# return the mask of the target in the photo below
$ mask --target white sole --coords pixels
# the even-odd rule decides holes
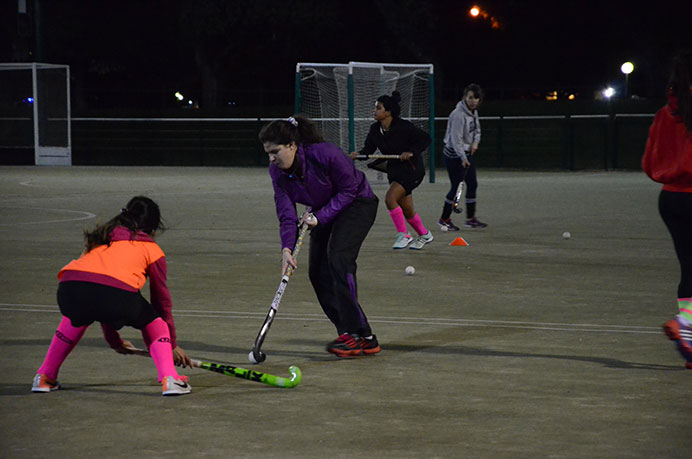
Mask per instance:
[[[407,247],[412,243],[413,243],[414,238],[412,237],[410,238],[409,238],[407,243],[406,244],[406,245],[398,247],[397,246],[393,246],[392,249],[395,250],[405,249]]]

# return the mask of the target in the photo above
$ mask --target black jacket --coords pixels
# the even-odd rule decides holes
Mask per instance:
[[[394,118],[388,131],[382,131],[380,123],[376,122],[371,125],[363,148],[359,153],[365,155],[372,155],[377,148],[384,155],[399,155],[405,152],[412,152],[414,157],[405,163],[399,160],[377,160],[367,166],[377,170],[385,171],[383,162],[386,161],[386,172],[390,174],[400,172],[409,174],[415,171],[416,175],[425,173],[423,158],[422,154],[431,142],[430,136],[425,132],[406,120],[399,118]]]

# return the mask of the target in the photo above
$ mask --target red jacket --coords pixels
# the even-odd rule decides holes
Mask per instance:
[[[667,105],[659,109],[650,128],[644,155],[642,159],[642,168],[651,179],[663,184],[663,190],[677,192],[692,192],[692,133],[688,131],[680,118],[673,115],[677,107],[677,99],[670,93]]]

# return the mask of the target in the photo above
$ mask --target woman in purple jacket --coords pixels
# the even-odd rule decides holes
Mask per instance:
[[[351,159],[337,146],[325,142],[314,124],[306,118],[296,115],[285,120],[276,120],[263,127],[259,135],[265,151],[269,156],[269,172],[272,180],[282,246],[282,274],[289,266],[298,267],[291,251],[297,239],[297,225],[306,222],[310,228],[309,276],[321,307],[337,329],[338,338],[327,345],[327,351],[341,357],[348,357],[375,354],[381,350],[378,342],[358,301],[356,277],[356,260],[361,246],[375,220],[378,202],[364,174],[355,168]],[[297,202],[312,208],[299,219],[296,210]]]

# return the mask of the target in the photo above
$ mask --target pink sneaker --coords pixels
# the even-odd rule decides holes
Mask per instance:
[[[664,332],[670,340],[675,342],[678,351],[686,361],[686,367],[692,370],[692,328],[682,322],[678,316],[675,318],[670,320],[663,325]]]

